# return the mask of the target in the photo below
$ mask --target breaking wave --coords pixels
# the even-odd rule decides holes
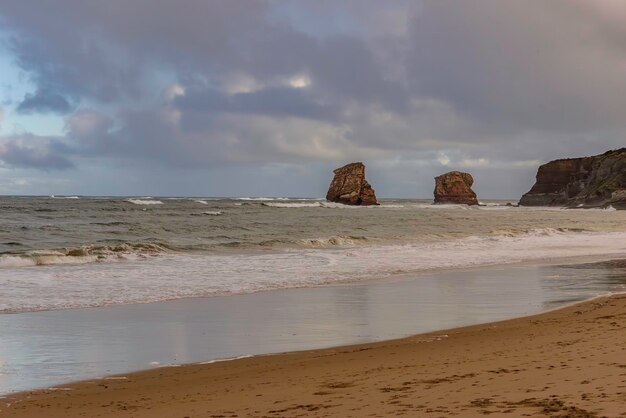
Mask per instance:
[[[168,251],[168,247],[164,244],[150,243],[124,243],[117,245],[88,245],[79,247],[48,250],[35,250],[22,253],[4,254],[0,254],[0,269],[7,268],[42,266],[68,264],[82,264],[109,261],[120,261],[144,258]]]
[[[361,209],[384,208],[403,208],[405,205],[393,204],[383,204],[379,206],[374,205],[370,206],[359,206],[347,205],[339,203],[324,201],[308,201],[304,202],[265,202],[259,203],[263,206],[278,208],[327,208],[350,209]]]
[[[334,237],[312,239],[308,239],[298,240],[297,244],[304,247],[314,247],[312,248],[321,247],[346,246],[364,245],[362,244],[371,243],[374,239],[363,236],[338,236]]]
[[[203,211],[205,212],[197,213],[193,213],[190,215],[195,216],[205,216],[203,215],[212,216],[219,216],[223,214],[223,212],[221,211]]]
[[[140,205],[159,205],[163,204],[163,202],[158,200],[154,200],[151,198],[143,198],[141,199],[128,199],[127,201],[133,204]]]

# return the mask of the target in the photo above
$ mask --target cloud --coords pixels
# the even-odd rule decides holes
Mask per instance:
[[[175,104],[184,111],[211,113],[236,113],[264,115],[280,117],[286,117],[290,116],[308,119],[331,120],[338,119],[340,109],[335,106],[318,102],[308,94],[304,86],[298,87],[281,87],[264,88],[253,92],[238,93],[227,95],[215,89],[185,89],[186,93],[177,95]]]
[[[73,168],[74,164],[65,156],[67,150],[63,143],[57,140],[36,137],[32,135],[21,135],[19,136],[12,136],[0,139],[0,161],[9,166],[20,168],[34,168],[42,170],[62,170]]]
[[[87,109],[82,109],[68,116],[65,121],[65,129],[69,137],[79,142],[87,141],[91,141],[105,137],[113,127],[113,120],[109,117],[96,111]]]
[[[8,46],[16,63],[35,87],[15,109],[22,112],[64,115],[65,137],[39,143],[2,141],[13,161],[50,170],[55,156],[59,167],[87,159],[112,166],[121,162],[174,170],[246,167],[251,170],[290,164],[315,166],[363,159],[384,168],[400,160],[405,174],[428,167],[430,177],[443,168],[464,168],[481,173],[498,170],[498,178],[485,174],[480,179],[502,190],[522,174],[532,179],[533,164],[560,157],[596,154],[622,145],[626,129],[626,80],[623,76],[626,48],[626,7],[613,0],[529,2],[506,0],[468,0],[461,3],[435,0],[384,2],[368,0],[283,2],[247,0],[233,2],[196,0],[150,0],[91,2],[68,0],[52,9],[45,0],[0,2],[0,19],[9,36]],[[389,188],[402,179],[399,172],[385,180]],[[23,154],[40,157],[29,160]]]
[[[579,133],[610,127],[626,128],[626,123],[619,110],[626,105],[626,82],[622,75],[626,38],[626,29],[609,13],[602,12],[608,6],[624,9],[610,0],[593,2],[578,1],[524,2],[509,0],[469,0],[460,4],[426,0],[419,14],[414,17],[410,27],[410,45],[407,57],[407,68],[413,76],[410,81],[416,94],[436,98],[451,104],[454,109],[491,127],[500,129],[501,133],[531,131]]]
[[[446,166],[451,162],[450,158],[445,154],[444,153],[440,153],[437,158],[437,160],[441,165]]]
[[[69,101],[61,94],[50,90],[40,88],[34,93],[27,93],[22,101],[17,105],[17,111],[21,113],[53,113],[66,114],[71,112],[72,107]]]

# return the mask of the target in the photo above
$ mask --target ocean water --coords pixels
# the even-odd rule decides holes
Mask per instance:
[[[384,200],[379,207],[349,207],[314,199],[264,198],[221,199],[217,198],[75,197],[0,197],[0,312],[8,313],[148,302],[200,296],[218,296],[270,290],[411,276],[424,271],[572,257],[595,256],[620,258],[626,255],[626,211],[512,207],[503,202],[489,202],[479,207],[432,205],[426,200]]]

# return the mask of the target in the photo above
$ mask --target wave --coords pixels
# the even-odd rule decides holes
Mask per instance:
[[[266,201],[266,202],[279,201],[313,201],[326,200],[322,198],[301,198],[279,197],[238,197],[236,198],[231,198],[231,200],[250,201],[257,201],[261,202]]]
[[[235,250],[240,251],[272,250],[277,251],[300,251],[308,249],[354,249],[381,246],[423,246],[428,250],[441,246],[452,245],[456,248],[471,247],[482,243],[507,242],[526,242],[535,238],[556,238],[576,240],[576,234],[594,234],[583,229],[563,228],[541,228],[519,229],[511,229],[492,230],[490,235],[482,236],[470,236],[455,240],[448,236],[437,234],[422,235],[419,242],[412,241],[408,236],[396,237],[390,242],[388,238],[359,235],[342,235],[310,238],[290,239],[279,238],[256,241],[231,240],[230,236],[218,236],[213,238],[217,242],[186,245],[174,245],[163,242],[122,243],[109,245],[85,245],[77,247],[46,250],[37,250],[21,252],[8,252],[0,254],[0,268],[10,268],[69,264],[80,264],[135,260],[167,253],[211,255],[229,253]],[[199,213],[192,213],[191,216],[223,216],[223,211],[206,211]],[[16,242],[16,246],[22,245]]]
[[[280,203],[264,202],[260,204],[263,206],[281,208],[296,208],[319,207],[324,207],[321,202],[299,203],[301,202],[295,203]]]
[[[374,205],[370,206],[356,206],[339,203],[324,201],[309,201],[305,202],[261,202],[260,204],[263,206],[278,208],[322,208],[345,209],[362,209],[385,208],[400,208],[404,207],[403,205],[391,204],[385,204],[378,206]]]
[[[306,247],[322,247],[345,246],[353,246],[372,242],[374,240],[368,237],[362,236],[337,236],[333,237],[322,238],[312,239],[304,239],[296,241],[298,245]]]
[[[83,264],[108,261],[119,261],[133,259],[143,258],[165,252],[169,250],[167,245],[160,243],[124,243],[116,245],[89,245],[78,247],[48,250],[36,250],[22,253],[0,254],[0,269],[5,268],[27,267],[69,264]]]
[[[140,199],[127,199],[127,201],[133,204],[140,205],[159,205],[163,204],[163,202],[158,200],[154,200],[151,198],[142,198]]]
[[[309,248],[342,247],[351,247],[368,244],[377,241],[375,238],[360,236],[332,236],[328,237],[307,239],[288,240],[284,239],[276,239],[266,240],[256,243],[252,243],[233,241],[219,245],[227,247],[246,248],[262,247],[264,248],[273,247],[277,249],[291,249],[295,250]]]
[[[205,215],[212,216],[219,216],[223,214],[223,212],[221,211],[203,211],[205,212],[197,213],[192,213],[191,216],[201,216]]]
[[[584,210],[590,211],[594,211],[611,212],[617,211],[617,209],[611,205],[608,205],[608,206],[600,208],[585,208]]]
[[[465,210],[469,210],[471,207],[467,205],[451,204],[444,204],[424,203],[410,205],[414,208],[423,209],[430,209],[439,210],[448,209]]]
[[[232,200],[251,201],[272,201],[277,200],[276,198],[266,197],[239,197],[235,198],[232,198]]]

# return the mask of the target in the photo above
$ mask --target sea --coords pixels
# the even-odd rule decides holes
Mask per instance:
[[[194,297],[217,297],[283,289],[319,286],[411,277],[424,272],[536,261],[590,257],[618,258],[626,256],[626,212],[609,209],[572,209],[516,207],[513,201],[487,201],[478,206],[434,205],[428,200],[383,199],[380,206],[356,207],[332,203],[316,198],[260,197],[222,198],[200,197],[108,197],[52,196],[38,197],[0,196],[0,314],[144,303]]]
[[[626,291],[626,211],[516,207],[513,201],[484,201],[480,206],[434,205],[428,200],[383,199],[380,206],[350,207],[315,198],[261,197],[221,198],[199,197],[94,197],[72,196],[18,197],[0,196],[0,399],[13,392],[43,388],[72,390],[59,385],[82,379],[122,379],[130,371],[275,353],[378,341],[439,330],[443,339],[447,329],[529,315],[598,296]]]

